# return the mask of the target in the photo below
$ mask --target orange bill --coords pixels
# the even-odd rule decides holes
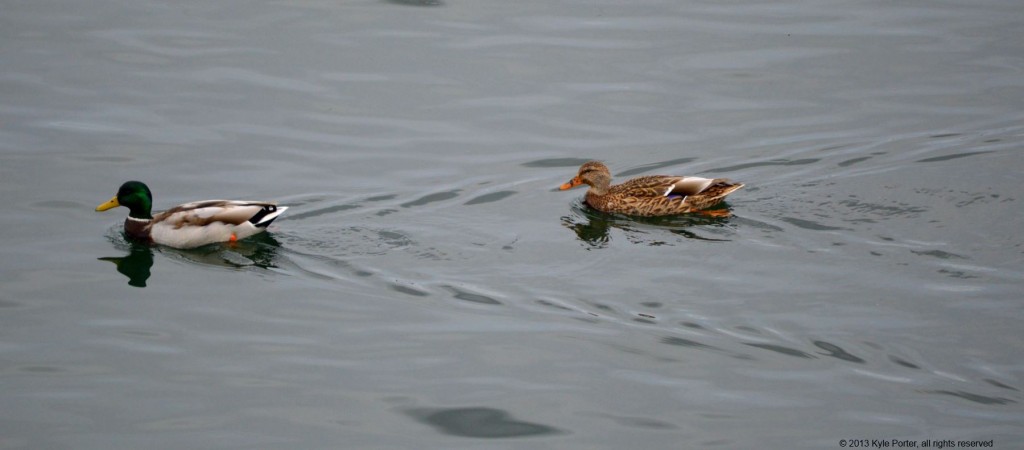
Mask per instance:
[[[578,176],[573,178],[573,179],[566,183],[561,185],[559,188],[561,190],[567,190],[580,185],[582,184],[582,181]]]

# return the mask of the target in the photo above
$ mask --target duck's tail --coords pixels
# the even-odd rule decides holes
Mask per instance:
[[[279,216],[288,209],[288,207],[272,205],[266,205],[255,215],[248,220],[251,223],[256,227],[261,228],[266,228]]]

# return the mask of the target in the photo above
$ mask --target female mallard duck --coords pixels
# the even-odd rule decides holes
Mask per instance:
[[[217,242],[232,242],[263,232],[287,207],[279,207],[275,203],[265,202],[222,200],[209,200],[182,204],[155,215],[151,215],[152,195],[150,189],[140,181],[128,181],[121,186],[116,196],[109,201],[96,207],[96,211],[103,211],[120,206],[128,207],[130,211],[124,225],[125,232],[130,238],[178,248],[193,248]]]
[[[584,184],[591,186],[585,196],[585,201],[589,206],[604,212],[641,216],[659,216],[689,213],[705,209],[720,203],[729,194],[743,187],[743,183],[735,183],[723,178],[712,179],[688,176],[673,176],[655,175],[638,177],[617,185],[610,185],[612,178],[608,168],[603,163],[596,161],[591,161],[582,165],[576,177],[559,187],[562,191]]]

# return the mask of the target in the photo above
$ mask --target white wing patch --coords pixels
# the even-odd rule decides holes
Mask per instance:
[[[675,192],[681,195],[693,195],[704,191],[714,183],[714,179],[686,176],[674,184],[670,192]]]

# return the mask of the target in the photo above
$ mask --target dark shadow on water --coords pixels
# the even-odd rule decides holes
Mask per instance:
[[[485,295],[469,292],[463,289],[460,289],[454,286],[449,285],[444,287],[452,292],[454,298],[469,302],[490,305],[501,305],[501,302],[491,297]]]
[[[818,231],[837,231],[844,230],[848,231],[851,229],[847,228],[824,225],[814,221],[804,219],[800,219],[792,217],[780,217],[781,220],[803,229]]]
[[[314,217],[333,214],[339,212],[359,208],[360,205],[356,204],[340,204],[295,214],[288,216],[289,220],[301,220]]]
[[[665,337],[660,340],[661,343],[666,344],[689,348],[691,349],[709,351],[726,355],[735,358],[743,360],[753,360],[753,356],[706,344],[690,339],[681,338],[672,336],[673,337]]]
[[[973,402],[985,405],[1002,405],[1018,403],[1014,400],[1002,397],[995,397],[982,395],[964,391],[936,390],[921,391],[926,393],[953,396],[956,397]]]
[[[123,233],[118,231],[110,237],[115,246],[120,250],[127,252],[125,256],[101,257],[97,259],[114,263],[117,271],[129,278],[128,285],[136,287],[145,287],[152,274],[152,267],[154,263],[154,252],[200,264],[231,268],[239,268],[254,267],[263,269],[277,267],[275,263],[281,244],[268,233],[262,233],[232,244],[214,244],[186,250],[140,243],[126,239]]]
[[[578,239],[591,248],[605,248],[611,240],[611,230],[616,229],[622,232],[627,240],[635,244],[643,244],[651,246],[671,245],[679,239],[670,239],[678,235],[687,239],[710,241],[728,241],[728,239],[711,238],[703,236],[693,229],[699,227],[721,227],[729,223],[731,217],[713,217],[697,213],[660,217],[643,217],[604,213],[587,206],[579,199],[573,202],[571,215],[561,217],[562,225],[576,233]],[[711,211],[728,210],[727,204],[723,203]]]
[[[464,203],[464,205],[472,205],[495,202],[502,200],[517,193],[516,191],[507,190],[505,191],[501,191],[480,195]]]
[[[664,168],[690,163],[698,159],[694,157],[686,157],[647,164],[640,166],[631,168],[615,174],[614,177],[622,177],[645,173]],[[521,165],[525,167],[542,167],[546,168],[565,167],[571,167],[576,168],[591,160],[580,158],[550,158],[526,162]]]
[[[406,413],[418,421],[433,427],[442,433],[454,436],[477,438],[511,438],[559,434],[565,432],[551,426],[517,420],[504,410],[484,407],[470,407],[466,408],[418,408],[407,410]]]
[[[598,413],[588,413],[587,416],[609,419],[621,426],[632,428],[654,430],[672,430],[680,428],[672,423],[658,419],[638,416],[621,416],[605,413],[596,412]]]
[[[461,190],[451,190],[453,191],[448,191],[429,194],[412,201],[401,204],[400,206],[404,208],[422,206],[430,203],[447,200],[457,197],[460,191]]]
[[[1019,391],[1020,390],[1016,388],[1005,384],[996,380],[990,379],[985,379],[984,381],[994,386],[1009,390],[1015,391]]]
[[[681,158],[655,163],[648,164],[623,171],[615,174],[615,177],[623,177],[646,173],[659,169],[683,164],[687,164],[697,160],[697,158],[693,157],[687,157],[685,158]]]
[[[444,2],[440,0],[383,0],[387,3],[406,6],[427,7],[432,7],[443,6]]]
[[[389,285],[390,289],[397,292],[416,297],[422,297],[431,296],[430,292],[413,287],[397,283],[393,283]]]
[[[976,151],[972,152],[967,152],[956,154],[933,157],[926,158],[915,161],[918,162],[922,162],[926,163],[931,162],[939,162],[962,158],[967,157],[986,154],[993,153],[992,151]]]
[[[531,161],[521,164],[525,167],[540,167],[547,168],[570,167],[577,168],[590,160],[587,159],[577,158],[551,158],[545,159]]]
[[[815,359],[816,356],[807,353],[796,349],[780,345],[761,343],[743,343],[746,345],[753,347],[771,351],[784,355],[808,359]]]
[[[814,341],[813,344],[819,348],[826,351],[827,353],[818,353],[837,358],[846,361],[861,364],[867,362],[863,359],[848,352],[842,348],[834,344],[824,341]]]
[[[900,366],[911,369],[920,369],[920,366],[912,363],[904,359],[893,355],[889,355],[889,360],[894,363]]]
[[[819,161],[819,159],[813,158],[807,158],[795,160],[779,159],[767,161],[740,164],[732,166],[722,167],[706,170],[707,173],[726,173],[750,168],[768,166],[789,166],[813,164]]]

